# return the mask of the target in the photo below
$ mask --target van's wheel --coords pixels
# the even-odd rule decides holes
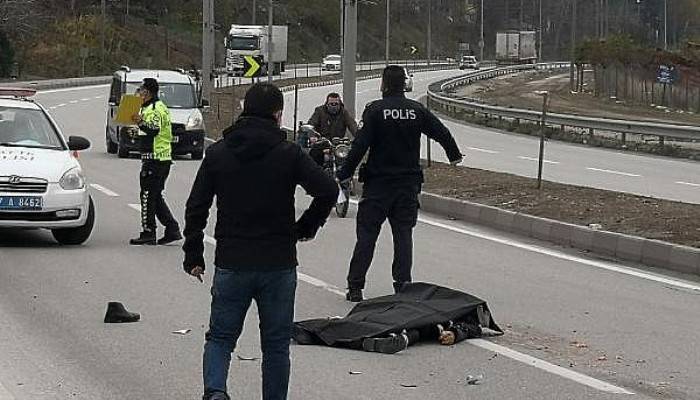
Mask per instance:
[[[125,142],[123,138],[124,136],[123,134],[119,134],[119,141],[117,154],[119,158],[128,158],[130,154],[130,153],[124,142]]]
[[[90,236],[94,226],[95,218],[95,207],[92,198],[90,198],[87,218],[85,224],[82,226],[74,228],[54,229],[52,230],[52,234],[59,243],[63,245],[79,245],[87,241]]]
[[[118,150],[118,145],[112,141],[110,136],[109,133],[109,128],[106,128],[105,137],[106,149],[108,154],[116,154]]]
[[[199,160],[203,159],[204,152],[200,149],[192,152],[191,155],[192,160]]]

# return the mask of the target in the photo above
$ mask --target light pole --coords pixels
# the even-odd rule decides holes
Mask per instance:
[[[391,0],[386,0],[386,32],[385,55],[385,65],[388,66],[390,58],[390,8]]]
[[[269,0],[268,21],[268,54],[267,65],[268,79],[268,83],[272,83],[273,79],[274,69],[274,64],[272,56],[273,54],[273,0]]]
[[[576,22],[577,4],[577,0],[572,0],[571,21],[571,38],[570,61],[570,90],[573,91],[575,90],[575,84],[574,80],[575,70],[575,62],[576,40]]]
[[[101,26],[102,24],[101,31],[101,66],[104,70],[105,67],[106,49],[106,25],[107,21],[106,16],[106,0],[101,0],[101,9],[102,21]]]
[[[664,0],[664,50],[668,50],[668,34],[667,36],[668,30],[668,7],[667,0]]]
[[[428,6],[428,22],[427,45],[427,65],[431,65],[432,49],[432,0],[427,0]]]
[[[543,24],[542,5],[542,1],[544,0],[539,0],[539,22],[538,45],[539,49],[538,52],[538,57],[541,61],[543,59],[542,52],[543,45],[542,41],[543,35]]]
[[[484,45],[485,47],[484,38],[484,0],[481,0],[480,11],[480,40],[479,44],[480,50],[480,61],[484,61]]]
[[[342,63],[343,75],[343,96],[345,108],[347,109],[353,118],[356,116],[356,66],[357,44],[357,0],[345,0],[345,13],[344,52],[344,58]]]
[[[256,0],[252,0],[252,25],[255,25],[256,23],[256,16],[257,12],[256,4]]]
[[[202,99],[210,99],[212,88],[212,71],[214,60],[214,3],[213,5],[214,0],[203,0],[203,21],[202,28],[203,32],[202,37]]]

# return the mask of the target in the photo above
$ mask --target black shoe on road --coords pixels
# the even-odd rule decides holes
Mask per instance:
[[[157,244],[156,237],[155,233],[151,234],[151,233],[142,232],[139,236],[138,238],[132,239],[129,241],[130,245],[155,245]]]
[[[385,354],[394,354],[406,349],[408,346],[408,340],[407,336],[403,334],[399,335],[391,334],[393,335],[385,338],[367,338],[362,341],[363,350],[370,352],[377,352]]]
[[[104,323],[129,323],[136,322],[140,320],[140,314],[132,312],[127,311],[122,303],[118,302],[109,302],[107,310],[104,319]]]
[[[346,294],[346,299],[351,302],[359,302],[363,301],[362,289],[349,289]]]
[[[230,400],[230,398],[226,393],[222,392],[216,392],[208,394],[207,394],[203,396],[203,400]]]
[[[179,230],[174,230],[176,231],[166,231],[163,237],[158,240],[157,243],[159,245],[166,245],[173,242],[183,239],[182,235]]]

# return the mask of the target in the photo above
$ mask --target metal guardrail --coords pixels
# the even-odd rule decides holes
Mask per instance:
[[[60,79],[43,80],[27,81],[7,82],[3,85],[10,86],[30,88],[38,90],[45,90],[83,86],[102,85],[109,84],[112,80],[112,76],[99,76],[95,77],[72,78]]]
[[[512,119],[539,122],[542,116],[542,111],[528,110],[488,104],[472,99],[462,97],[457,98],[447,93],[458,87],[468,85],[478,81],[519,72],[536,69],[540,70],[569,68],[569,62],[553,62],[528,65],[521,65],[501,67],[475,72],[468,75],[434,84],[428,91],[428,96],[431,104],[435,104],[449,111],[463,110],[486,115]],[[556,125],[623,133],[650,135],[664,137],[692,139],[700,139],[700,127],[690,125],[656,122],[592,117],[569,114],[547,113],[547,125]]]

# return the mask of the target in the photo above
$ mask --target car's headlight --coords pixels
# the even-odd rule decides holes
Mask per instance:
[[[190,130],[202,130],[204,129],[203,118],[200,112],[196,111],[191,114],[188,119],[186,125],[185,129],[189,131]]]
[[[65,173],[62,177],[59,182],[60,187],[65,190],[74,190],[83,189],[85,186],[85,178],[82,171],[78,168],[73,168]]]

